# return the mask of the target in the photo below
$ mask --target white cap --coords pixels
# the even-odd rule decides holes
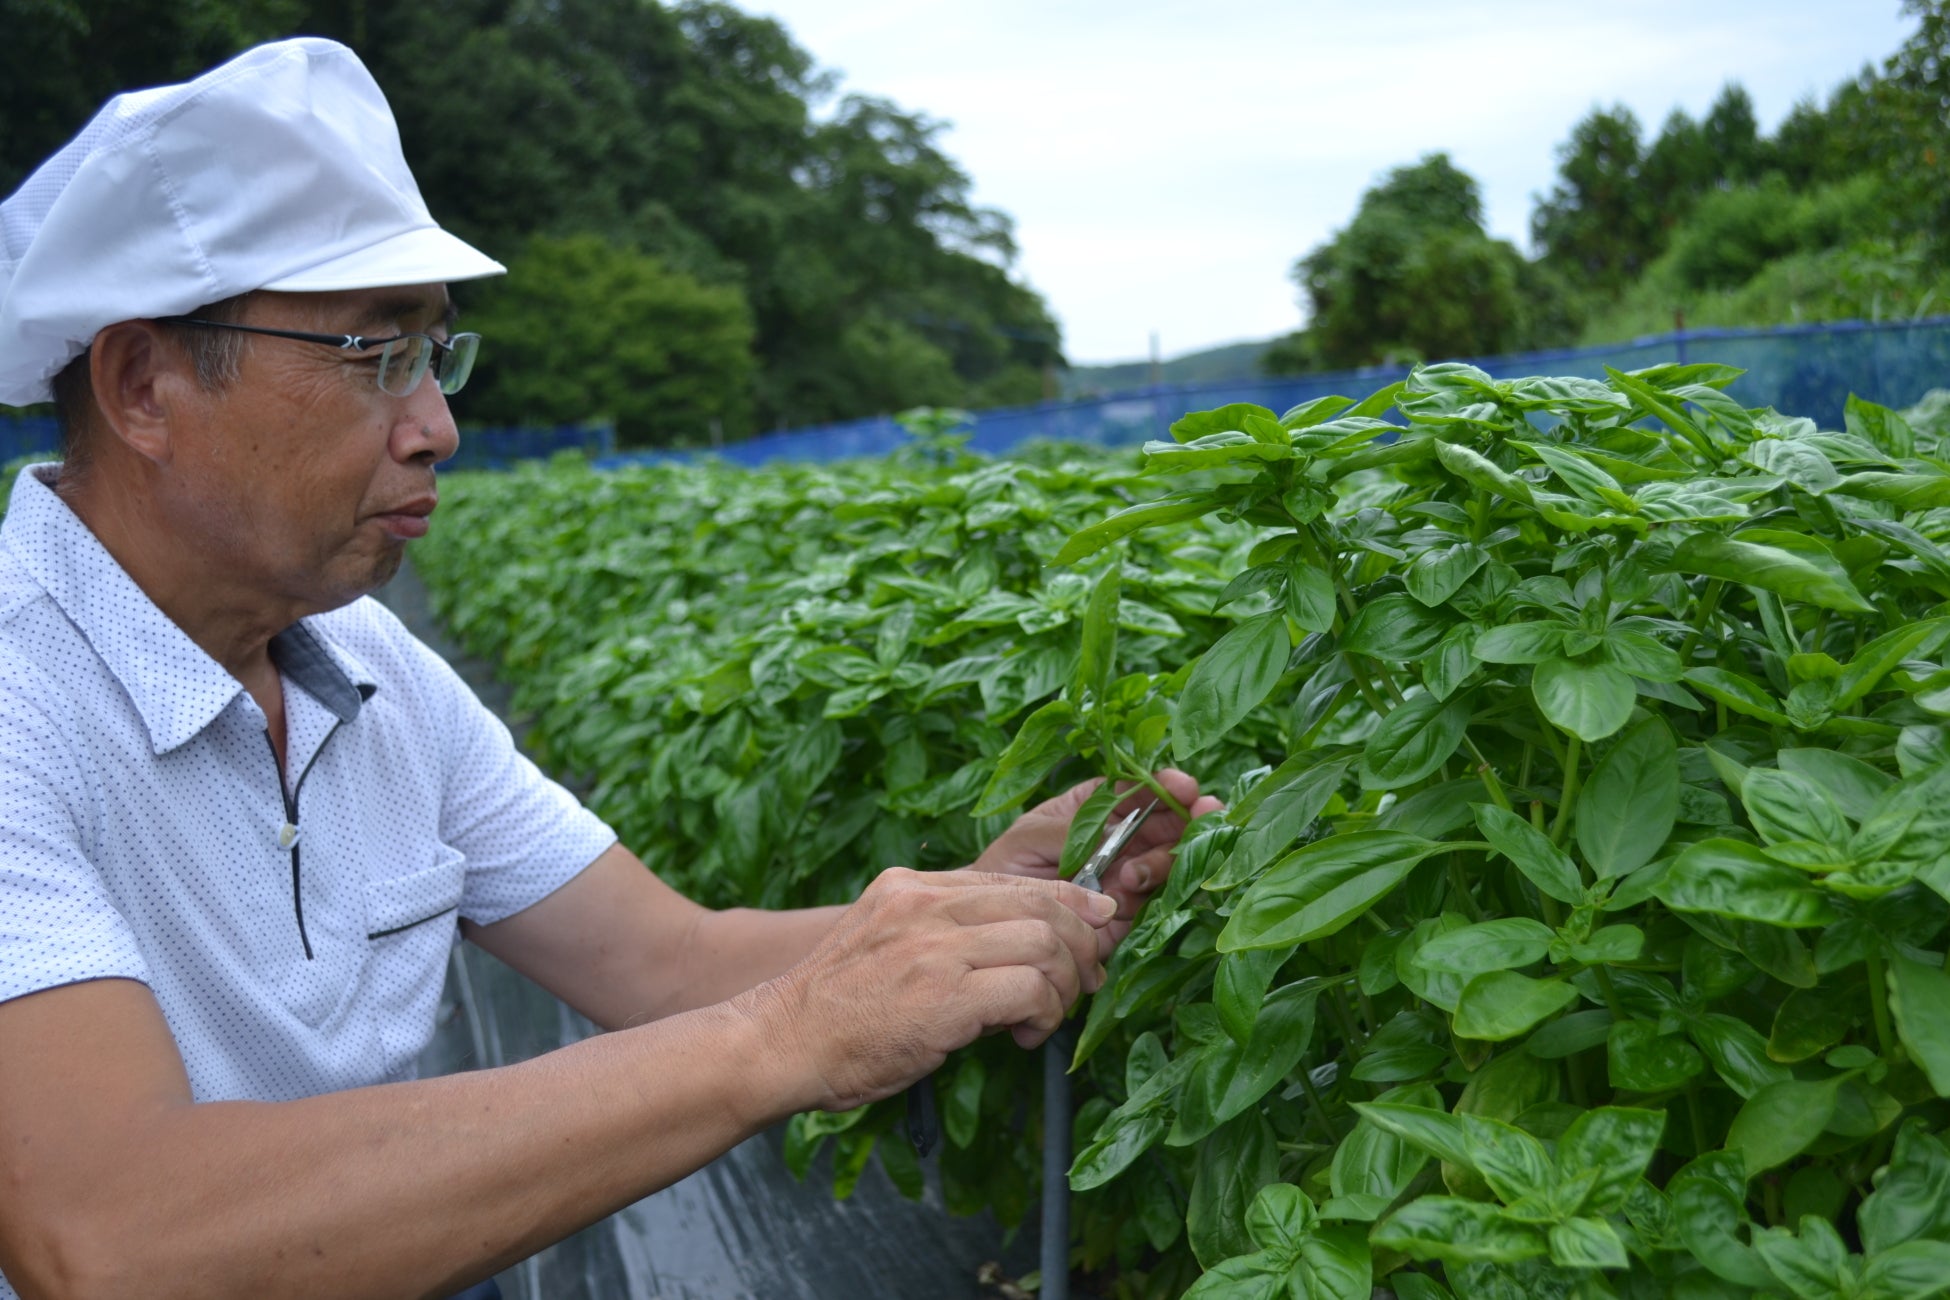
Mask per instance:
[[[175,315],[252,290],[327,291],[455,281],[503,273],[503,266],[436,226],[405,163],[394,118],[377,84],[350,49],[326,39],[301,38],[260,46],[188,83],[128,93],[112,99],[76,138],[47,161],[0,208],[0,404],[23,405],[50,399],[52,378],[105,327],[118,321]]]

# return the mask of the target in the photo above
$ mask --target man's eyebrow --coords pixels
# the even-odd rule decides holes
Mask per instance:
[[[405,321],[425,316],[430,304],[425,295],[400,294],[375,301],[353,324],[354,333],[364,333],[386,325],[398,327]],[[457,310],[451,298],[444,295],[439,323],[450,329],[457,317]]]

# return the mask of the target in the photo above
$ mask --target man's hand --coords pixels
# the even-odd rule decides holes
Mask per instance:
[[[811,1084],[815,1095],[799,1098],[805,1106],[840,1111],[890,1095],[939,1066],[949,1052],[987,1033],[1007,1028],[1024,1048],[1036,1046],[1059,1026],[1080,994],[1102,986],[1100,933],[1110,920],[1111,900],[1067,883],[967,871],[923,873],[897,868],[882,872],[799,965],[741,998],[779,1046],[785,1089],[796,1092]]]
[[[1186,821],[1161,803],[1101,879],[1104,891],[1118,902],[1114,919],[1098,931],[1100,960],[1106,960],[1117,943],[1123,939],[1146,900],[1163,884],[1170,870],[1174,850],[1185,829]],[[1063,846],[1077,809],[1103,784],[1099,779],[1087,781],[1025,813],[977,858],[970,870],[1056,880]],[[1157,773],[1156,780],[1196,818],[1221,808],[1219,799],[1200,795],[1198,780],[1181,771],[1170,769]],[[1134,785],[1112,814],[1111,822],[1151,800],[1150,791]]]

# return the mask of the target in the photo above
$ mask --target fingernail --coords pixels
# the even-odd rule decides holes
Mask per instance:
[[[1107,894],[1092,894],[1090,904],[1092,910],[1102,917],[1108,918],[1114,915],[1117,909],[1116,900]]]
[[[1147,867],[1139,865],[1131,868],[1127,875],[1133,889],[1139,892],[1146,892],[1152,887],[1152,879],[1150,871]]]

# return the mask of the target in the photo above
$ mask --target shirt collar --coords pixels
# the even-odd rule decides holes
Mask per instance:
[[[154,754],[161,755],[181,746],[217,719],[243,686],[180,629],[137,585],[51,487],[55,467],[42,465],[24,468],[15,481],[0,537],[4,546],[69,619],[126,690],[147,730]],[[328,640],[311,620],[301,620],[274,636],[268,648],[278,671],[312,695],[343,722],[350,722],[378,684],[357,659]]]

